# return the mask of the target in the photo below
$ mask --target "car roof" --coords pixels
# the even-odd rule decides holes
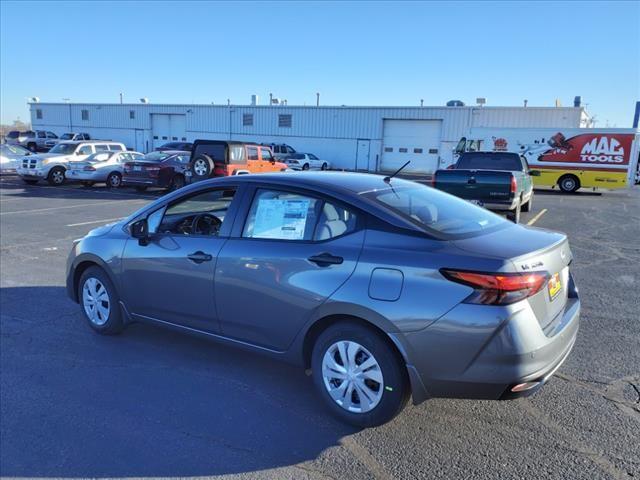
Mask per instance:
[[[73,145],[82,144],[113,144],[122,145],[122,142],[111,141],[107,140],[97,140],[91,139],[93,140],[67,140],[57,143],[60,144],[69,144]]]
[[[384,181],[385,176],[376,174],[349,172],[309,172],[300,172],[264,173],[256,175],[231,176],[208,180],[213,183],[224,182],[235,182],[239,181],[251,183],[265,183],[276,184],[284,186],[306,188],[313,190],[337,192],[350,195],[391,188],[390,184]],[[416,186],[413,182],[395,178],[391,180],[391,184],[399,187]]]

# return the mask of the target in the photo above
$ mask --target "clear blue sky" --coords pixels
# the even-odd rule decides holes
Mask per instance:
[[[598,116],[598,126],[630,127],[635,103],[640,97],[640,3],[636,2],[415,2],[260,2],[256,3],[160,2],[16,2],[3,0],[0,4],[1,122],[29,118],[25,97],[38,96],[42,101],[117,102],[120,91],[130,103],[146,95],[154,103],[231,103],[246,104],[254,92],[264,101],[270,92],[292,104],[315,104],[315,93],[320,91],[322,105],[418,105],[422,97],[427,105],[442,105],[452,98],[474,103],[476,97],[485,96],[489,105],[521,105],[525,97],[531,106],[552,106],[556,98],[571,106],[574,95],[581,95],[590,113]]]

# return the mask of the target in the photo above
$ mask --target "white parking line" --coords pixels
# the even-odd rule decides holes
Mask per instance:
[[[125,217],[117,217],[119,218],[114,218],[106,219],[91,221],[69,224],[65,225],[68,227],[73,227],[87,225],[101,223],[106,223],[119,220]]]
[[[39,209],[25,210],[5,212],[0,212],[0,215],[23,214],[32,213],[38,213],[56,210],[63,209],[77,208],[94,206],[101,205],[106,205],[105,202],[94,202],[90,203],[83,204],[53,207]],[[140,203],[147,203],[147,200],[124,200],[119,203],[127,202]]]
[[[528,222],[527,221],[527,225],[532,225],[547,212],[547,209],[543,209],[533,218]]]

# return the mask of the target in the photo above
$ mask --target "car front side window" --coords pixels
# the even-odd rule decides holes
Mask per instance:
[[[81,146],[77,151],[77,155],[89,155],[93,153],[93,151],[91,145],[83,145],[85,146]]]
[[[218,236],[223,225],[229,209],[235,195],[235,187],[230,188],[209,190],[195,194],[169,205],[160,223],[158,231],[163,234]]]

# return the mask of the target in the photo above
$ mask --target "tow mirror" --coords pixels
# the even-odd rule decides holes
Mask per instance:
[[[130,232],[132,237],[138,239],[139,246],[146,246],[149,242],[149,238],[148,223],[146,217],[133,223],[130,227]]]
[[[541,174],[542,173],[538,170],[530,170],[529,173],[530,176],[539,177]]]

